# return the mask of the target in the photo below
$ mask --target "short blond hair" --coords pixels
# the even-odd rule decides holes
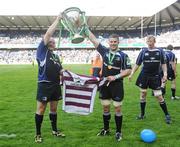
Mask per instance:
[[[146,39],[147,40],[151,39],[152,37],[154,40],[154,42],[156,42],[156,38],[152,35],[148,35]]]
[[[116,38],[119,42],[119,35],[117,34],[112,34],[109,36],[109,40],[111,38]]]

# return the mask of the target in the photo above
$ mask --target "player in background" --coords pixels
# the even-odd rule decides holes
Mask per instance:
[[[176,67],[176,61],[175,54],[171,51],[173,50],[173,46],[172,45],[168,45],[166,50],[165,51],[166,58],[167,72],[167,78],[170,82],[171,80],[171,98],[172,100],[176,99],[180,99],[177,95],[176,97],[176,78],[177,74]],[[162,86],[162,90],[163,96],[166,92],[166,82],[162,83],[161,88]]]
[[[137,119],[144,119],[145,117],[146,97],[147,93],[147,89],[149,88],[153,90],[154,95],[157,99],[165,115],[165,120],[167,124],[170,124],[171,123],[171,119],[169,114],[168,111],[167,106],[162,94],[161,88],[161,84],[162,82],[166,82],[167,78],[167,70],[165,54],[163,50],[156,47],[155,46],[156,40],[154,36],[148,36],[146,40],[146,42],[148,46],[148,48],[146,48],[142,49],[138,56],[138,57],[135,64],[129,77],[129,79],[130,81],[132,77],[136,71],[137,71],[141,64],[143,64],[141,71],[137,79],[136,84],[140,89],[140,103],[141,113],[138,117],[137,115]],[[161,68],[163,71],[163,76],[161,79],[160,70]]]

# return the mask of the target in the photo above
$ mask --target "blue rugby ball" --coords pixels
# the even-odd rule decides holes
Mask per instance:
[[[141,131],[140,136],[143,141],[147,143],[150,143],[156,140],[156,136],[155,132],[151,131],[153,130],[147,129],[145,129]]]

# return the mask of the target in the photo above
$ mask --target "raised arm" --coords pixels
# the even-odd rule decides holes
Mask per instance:
[[[47,45],[50,39],[55,31],[58,24],[62,17],[61,12],[57,17],[53,23],[48,29],[43,38],[44,40],[44,44]]]
[[[88,37],[91,42],[92,42],[96,49],[98,47],[100,42],[98,40],[92,32],[91,32],[87,27],[85,31],[86,37]]]

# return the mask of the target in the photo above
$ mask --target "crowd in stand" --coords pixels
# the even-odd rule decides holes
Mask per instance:
[[[0,44],[38,44],[42,38],[42,35],[46,32],[42,31],[0,31]],[[130,30],[125,32],[123,31],[94,31],[95,35],[102,41],[106,41],[109,36],[109,34],[115,33],[119,34],[121,43],[122,42],[139,42],[139,39],[141,39],[140,34],[141,34],[139,29],[139,31],[135,30]],[[157,29],[157,42],[163,43],[167,43],[171,42],[171,44],[175,43],[179,43],[180,37],[180,26],[178,25],[174,27],[170,27],[161,29]],[[61,41],[63,45],[64,44],[70,43],[70,39],[68,37],[68,33],[67,31],[63,31],[62,33],[62,37]],[[154,29],[148,29],[144,30],[144,34],[145,38],[147,35],[154,35]],[[55,33],[55,37],[58,42],[59,31],[58,33],[58,31]],[[89,43],[87,39],[85,43]]]
[[[0,50],[0,64],[32,64],[36,63],[36,50],[20,50],[16,51],[12,50]],[[63,64],[68,64],[81,63],[83,64],[87,63],[91,63],[91,61],[94,55],[95,50],[87,49],[83,49],[79,50],[73,49],[69,50],[69,49],[67,50],[59,50],[55,51],[59,56],[60,59]],[[135,63],[137,57],[139,53],[139,50],[124,50],[125,53],[128,54],[129,58],[130,58],[132,63]],[[173,51],[178,59],[178,63],[179,62],[180,56],[180,52],[179,50],[175,50]]]
[[[16,51],[10,50],[0,50],[0,64],[34,64],[35,61],[36,63],[36,50],[20,50]],[[92,55],[93,51],[88,49],[78,50],[72,49],[70,50],[59,50],[55,51],[59,56],[61,61],[64,63],[89,63]]]
[[[36,50],[26,49],[27,50],[22,49],[12,50],[14,49],[8,50],[1,48],[1,45],[18,44],[29,44],[33,45],[34,44],[38,45],[42,38],[42,35],[46,32],[40,31],[0,31],[0,64],[21,64],[19,63],[26,64],[33,63],[35,60]],[[60,57],[64,64],[65,63],[90,63],[91,57],[93,56],[93,52],[92,49],[69,49],[63,50],[65,49],[61,49],[56,51]],[[161,30],[157,29],[157,35],[156,37],[157,43],[172,44],[172,45],[176,44],[180,44],[180,27],[176,25],[176,27],[165,28]],[[143,42],[145,41],[139,37],[140,33],[138,33],[134,31],[130,31],[125,33],[115,31],[114,33],[118,33],[120,36],[120,44],[126,43],[127,44],[139,42]],[[95,33],[98,38],[100,39],[103,44],[107,45],[107,37],[114,32],[110,32],[96,31]],[[71,44],[70,40],[68,37],[68,32],[64,31],[63,31],[61,40],[61,44]],[[134,64],[135,60],[139,51],[133,50],[135,51],[130,51],[126,50],[127,53],[131,59]],[[153,29],[144,31],[145,36],[147,35],[154,34]],[[56,40],[57,43],[58,41],[58,37],[59,33],[58,30],[55,34]],[[180,51],[175,51],[176,55],[180,58],[179,52]],[[89,40],[85,40],[85,44],[90,44]]]
[[[12,50],[0,50],[0,64],[34,64],[35,61],[36,63],[36,50],[20,50],[16,51]],[[55,51],[59,56],[60,60],[65,64],[80,63],[91,63],[91,61],[94,55],[95,50],[89,49],[82,49],[80,50],[73,49],[69,50],[59,50]],[[132,62],[134,63],[137,56],[139,52],[139,50],[137,50],[132,51],[123,51],[126,52],[128,54],[131,59]]]
[[[33,63],[35,58],[35,51],[29,50],[20,50],[16,51],[10,50],[0,50],[0,64],[26,64]]]

